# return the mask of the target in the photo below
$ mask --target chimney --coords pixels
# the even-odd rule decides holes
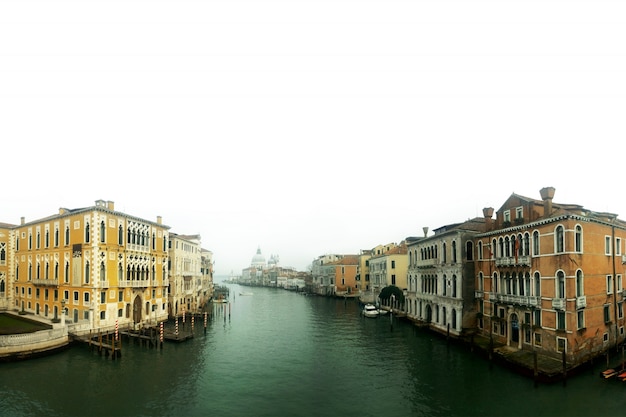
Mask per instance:
[[[22,216],[20,219],[20,224],[23,225],[25,224],[25,217]]]
[[[111,211],[114,211],[114,202],[112,201],[107,201],[107,209]]]
[[[162,223],[162,218],[161,216],[157,216],[157,224],[161,225]]]
[[[427,237],[428,231],[429,228],[427,227],[423,227],[424,238],[425,237]]]
[[[485,219],[485,223],[488,229],[492,228],[493,221],[492,219],[494,211],[494,208],[490,207],[487,207],[483,208],[483,215]]]
[[[550,215],[552,211],[552,200],[554,196],[555,191],[555,187],[545,187],[540,190],[540,194],[542,199],[544,202],[544,216],[546,217]]]

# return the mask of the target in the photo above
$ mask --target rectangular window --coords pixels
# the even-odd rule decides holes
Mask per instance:
[[[523,219],[523,207],[517,207],[516,210],[516,219]]]
[[[621,255],[621,238],[617,237],[615,241],[615,247],[616,255]]]
[[[609,236],[605,236],[605,253],[606,255],[610,255],[611,253],[611,237]]]
[[[534,345],[538,347],[540,347],[542,346],[542,342],[541,335],[540,333],[534,333]]]
[[[583,329],[585,328],[584,319],[584,310],[578,310],[577,313],[577,328],[578,330]]]
[[[567,340],[566,338],[558,337],[557,338],[557,352],[561,353],[566,351],[566,346]]]
[[[90,293],[89,292],[85,292],[84,295],[84,304],[89,304],[90,297]]]
[[[604,319],[605,323],[609,323],[611,321],[610,318],[610,305],[604,305],[604,310],[603,308],[604,314]]]
[[[392,260],[391,263],[391,268],[394,269],[395,269],[395,260]]]
[[[623,291],[623,287],[622,276],[623,275],[619,274],[617,275],[616,276],[616,289],[617,293],[621,293]]]
[[[119,293],[118,297],[118,301],[121,302],[123,301],[123,290],[120,290]]]
[[[391,283],[392,285],[396,285],[396,276],[397,275],[393,274],[391,276]]]
[[[118,317],[121,317],[119,318],[123,317],[123,309],[118,309]]]
[[[606,278],[606,288],[607,294],[612,294],[613,292],[613,282],[612,275],[607,275]]]
[[[619,303],[617,303],[618,318],[621,319],[623,318],[623,303],[621,302]]]
[[[102,291],[101,293],[100,302],[102,303],[106,303],[106,291]]]
[[[537,309],[538,310],[534,310],[534,326],[541,327],[541,310]]]
[[[510,212],[509,210],[505,210],[503,214],[503,218],[504,222],[510,222],[511,218],[510,217]]]
[[[66,290],[64,292],[64,300],[66,300],[66,302],[69,302],[69,292],[70,291]]]
[[[74,291],[73,294],[73,298],[74,304],[78,304],[79,300],[79,295],[78,291]]]

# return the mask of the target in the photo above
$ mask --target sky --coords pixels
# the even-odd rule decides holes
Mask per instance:
[[[114,201],[116,210],[154,222],[159,215],[175,234],[201,234],[202,246],[213,252],[216,274],[238,274],[249,265],[258,247],[266,257],[279,254],[281,265],[304,271],[317,256],[331,253],[350,254],[422,234],[422,227],[432,229],[482,215],[483,207],[499,208],[512,193],[538,199],[541,187],[555,187],[554,203],[579,204],[590,210],[613,212],[626,219],[624,191],[626,88],[626,2],[595,0],[568,1],[330,0],[64,1],[0,0],[0,171],[3,178],[0,222],[18,224],[22,216],[31,221],[57,213],[59,208],[90,207],[98,199]]]

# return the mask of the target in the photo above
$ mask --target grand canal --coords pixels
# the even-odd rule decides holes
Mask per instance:
[[[443,339],[399,321],[390,322],[389,318],[369,319],[360,317],[357,302],[306,296],[278,289],[245,288],[254,295],[240,296],[241,287],[231,284],[230,307],[219,306],[204,333],[201,323],[195,323],[195,338],[182,343],[166,342],[162,350],[128,343],[123,347],[123,357],[114,361],[79,345],[51,356],[19,362],[0,364],[0,415],[7,416],[213,416],[529,416],[622,415],[626,405],[626,383],[602,379],[597,375],[602,368],[568,379],[566,384],[534,385],[533,381],[496,366],[464,347],[449,344]]]

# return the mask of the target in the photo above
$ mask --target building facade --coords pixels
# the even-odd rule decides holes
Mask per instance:
[[[169,260],[168,264],[169,278],[169,315],[172,317],[180,316],[183,312],[190,313],[197,313],[201,311],[202,307],[202,282],[203,278],[202,269],[202,256],[201,239],[199,235],[181,235],[170,232],[170,237],[168,250]]]
[[[428,237],[426,227],[423,238],[410,240],[408,245],[409,273],[409,287],[407,293],[406,313],[408,318],[428,325],[434,330],[456,336],[462,335],[464,331],[473,331],[476,323],[476,314],[474,298],[474,258],[473,239],[479,232],[484,232],[485,224],[484,219],[473,219],[465,222],[447,225],[434,230],[434,235]]]
[[[618,345],[624,341],[623,279],[626,259],[623,244],[626,238],[626,223],[618,219],[615,214],[590,211],[578,205],[553,203],[554,188],[548,187],[541,190],[541,201],[512,194],[496,213],[496,219],[490,223],[488,230],[476,238],[476,293],[478,328],[482,334],[516,349],[535,350],[559,359],[564,353],[568,362],[575,365]]]
[[[58,214],[30,222],[22,219],[21,224],[9,229],[7,276],[12,288],[11,309],[32,314],[56,321],[64,313],[66,322],[74,333],[113,329],[116,325],[138,328],[167,318],[167,291],[168,283],[167,258],[168,226],[163,225],[160,216],[154,222],[116,211],[112,201],[97,200],[94,206],[76,209],[60,208]]]

